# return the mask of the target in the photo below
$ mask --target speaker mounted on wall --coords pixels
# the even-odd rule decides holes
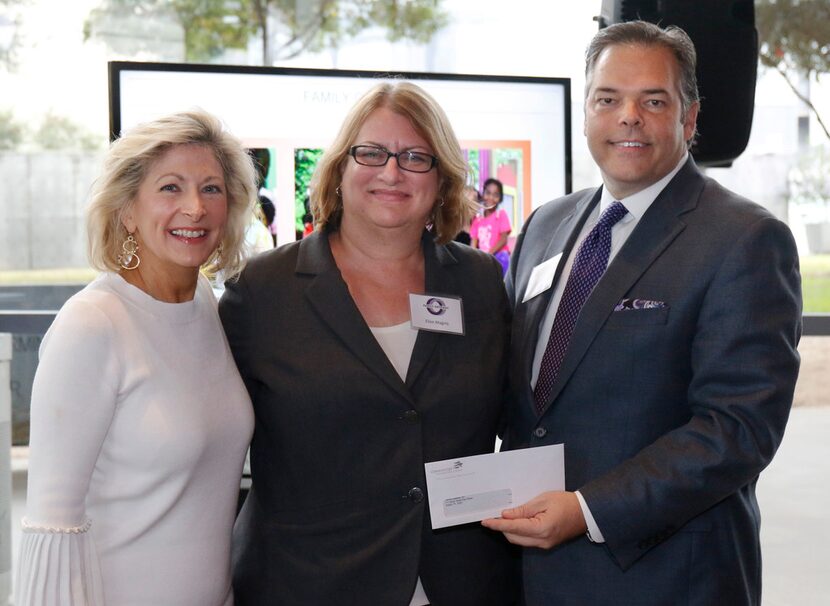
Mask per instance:
[[[675,25],[686,31],[696,46],[698,58],[697,75],[702,108],[698,118],[698,138],[691,151],[697,163],[703,166],[729,166],[746,148],[750,135],[753,115],[758,56],[758,43],[753,0],[602,0],[601,14],[597,19],[600,29],[616,23],[641,19],[664,26]]]

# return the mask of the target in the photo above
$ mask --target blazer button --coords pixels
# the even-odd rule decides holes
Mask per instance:
[[[420,417],[419,413],[415,410],[406,410],[403,416],[404,420],[410,423],[416,423],[419,421]]]
[[[407,497],[415,503],[421,503],[424,499],[424,495],[422,490],[417,487],[412,487],[408,492]]]
[[[540,427],[535,428],[533,432],[534,436],[538,438],[543,438],[546,436],[547,432],[546,428],[540,426]]]

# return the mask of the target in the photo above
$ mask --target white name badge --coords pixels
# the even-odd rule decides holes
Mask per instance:
[[[531,273],[522,303],[523,303],[547,290],[551,287],[558,265],[562,257],[563,253],[559,253],[553,257],[534,267]]]
[[[425,295],[409,294],[411,317],[411,325],[414,329],[464,335],[464,330],[462,308],[462,299],[455,297],[436,295]]]

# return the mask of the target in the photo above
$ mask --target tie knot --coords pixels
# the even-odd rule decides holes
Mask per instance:
[[[597,223],[608,229],[612,227],[628,213],[628,209],[619,201],[615,201],[603,211]]]

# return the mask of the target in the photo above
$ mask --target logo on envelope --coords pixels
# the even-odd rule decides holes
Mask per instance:
[[[441,476],[451,474],[455,474],[463,471],[463,467],[464,463],[460,460],[455,460],[450,464],[440,467],[433,467],[427,471],[431,474],[437,476]]]

